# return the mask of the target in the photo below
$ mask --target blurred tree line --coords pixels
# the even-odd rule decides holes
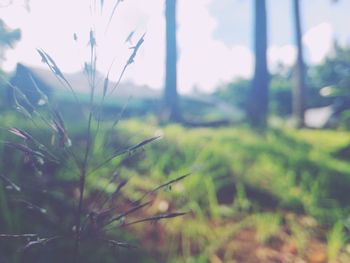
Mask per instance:
[[[267,63],[268,33],[267,21],[268,17],[268,11],[266,7],[266,0],[254,0],[253,14],[254,20],[252,31],[255,57],[254,75],[251,80],[240,79],[221,87],[216,91],[215,95],[232,104],[246,110],[248,121],[254,127],[265,127],[270,113],[276,114],[283,117],[293,116],[295,127],[303,127],[305,111],[308,108],[328,105],[329,103],[336,102],[341,110],[348,107],[347,91],[349,84],[349,50],[334,43],[334,53],[327,58],[322,65],[308,67],[303,58],[302,32],[302,17],[300,7],[300,0],[292,0],[291,18],[294,23],[294,40],[297,51],[295,66],[288,68],[282,64],[278,73],[269,73]],[[183,122],[184,118],[180,108],[177,87],[177,65],[176,12],[177,0],[164,0],[166,29],[166,46],[165,77],[161,117],[163,121]],[[0,19],[0,56],[5,47],[11,47],[20,37],[20,30],[9,30]],[[323,89],[323,94],[328,96],[321,96],[320,89],[329,86],[328,91]]]
[[[307,108],[324,106],[334,102],[339,103],[339,109],[343,110],[350,107],[350,103],[344,93],[349,85],[349,48],[341,47],[335,43],[333,53],[326,59],[322,65],[308,67],[304,61],[304,53],[302,41],[302,18],[300,4],[300,0],[292,0],[291,18],[294,25],[294,38],[297,54],[295,66],[288,68],[282,64],[280,72],[269,74],[267,63],[268,31],[267,25],[268,13],[265,0],[254,0],[253,19],[253,36],[255,60],[254,74],[252,80],[240,79],[219,88],[214,94],[233,105],[246,110],[248,120],[252,127],[266,127],[269,112],[282,117],[292,116],[295,127],[299,128],[305,126],[305,112]],[[176,7],[176,0],[166,0],[167,47],[166,76],[164,98],[165,112],[170,112],[168,120],[178,121],[181,115],[177,100],[176,81]],[[331,93],[321,96],[320,89],[330,85],[335,85]],[[332,0],[333,3],[339,2]],[[333,97],[329,97],[332,93]]]
[[[332,53],[325,58],[324,62],[318,65],[306,67],[305,70],[307,77],[304,84],[309,88],[306,91],[307,100],[305,107],[310,108],[322,107],[333,103],[335,107],[344,110],[350,107],[350,47],[342,47],[335,42]],[[284,65],[280,65],[280,69],[277,73],[271,74],[270,81],[269,98],[270,96],[269,113],[283,117],[287,117],[293,115],[293,85],[296,85],[293,81],[294,67],[288,67]],[[239,79],[221,86],[214,93],[214,95],[238,108],[247,108],[247,103],[249,95],[249,89],[251,85],[251,80],[247,79]]]
[[[5,90],[1,88],[4,84],[2,79],[6,78],[6,74],[2,71],[1,67],[1,63],[4,59],[4,55],[5,49],[9,48],[13,48],[14,44],[20,39],[21,35],[21,31],[18,29],[12,30],[8,28],[2,19],[0,19],[0,98],[4,98],[5,97],[4,92],[5,94]],[[3,100],[0,100],[0,108],[3,107]]]

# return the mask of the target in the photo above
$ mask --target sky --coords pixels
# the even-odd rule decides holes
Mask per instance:
[[[6,61],[2,61],[1,67],[7,71],[14,70],[17,62],[36,67],[46,67],[41,62],[35,48],[42,48],[53,57],[62,70],[66,72],[75,72],[80,70],[85,61],[89,60],[88,38],[91,27],[96,33],[98,58],[97,63],[99,71],[106,73],[111,67],[111,78],[117,79],[130,53],[132,44],[124,42],[130,32],[135,30],[132,41],[135,43],[142,34],[146,32],[145,41],[133,64],[128,69],[124,77],[124,81],[132,81],[139,85],[148,85],[153,88],[161,89],[164,83],[165,39],[164,0],[124,0],[119,6],[109,26],[108,22],[115,0],[106,0],[103,10],[99,7],[100,0],[30,0],[29,11],[24,0],[13,0],[11,5],[4,7],[9,0],[0,0],[0,18],[11,28],[21,28],[23,37],[13,50],[6,51]],[[254,54],[252,48],[253,0],[178,0],[177,12],[178,60],[178,89],[182,94],[197,90],[209,92],[221,85],[238,78],[248,78],[252,75],[254,64]],[[306,51],[306,61],[310,64],[320,63],[331,50],[334,38],[344,45],[350,43],[350,34],[348,10],[350,10],[350,0],[343,0],[333,5],[330,0],[301,0],[301,8],[303,32],[303,41]],[[269,39],[268,57],[270,70],[274,71],[280,62],[290,66],[294,63],[296,53],[293,36],[292,0],[267,0]],[[76,42],[73,38],[74,32],[78,37]]]

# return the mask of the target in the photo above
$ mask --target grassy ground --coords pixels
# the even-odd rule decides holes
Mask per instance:
[[[167,236],[174,242],[170,258],[181,255],[179,262],[183,262],[184,258],[191,262],[207,262],[208,258],[213,262],[228,262],[232,259],[238,262],[275,262],[276,258],[283,262],[295,262],[296,258],[306,259],[312,262],[325,262],[327,257],[331,259],[338,258],[345,247],[347,239],[344,221],[349,213],[350,166],[346,150],[349,143],[349,132],[277,129],[271,129],[264,134],[254,132],[244,127],[236,127],[217,129],[187,129],[176,125],[163,127],[144,125],[138,121],[129,121],[121,124],[120,129],[129,135],[131,131],[137,131],[143,136],[149,136],[156,133],[164,136],[163,140],[149,146],[139,160],[126,168],[126,172],[134,175],[132,181],[136,187],[143,185],[146,177],[156,184],[162,181],[164,177],[172,177],[192,171],[192,175],[183,182],[175,185],[170,192],[161,193],[159,198],[172,205],[193,211],[192,216],[177,219],[173,222],[166,223]],[[167,247],[161,247],[160,252],[165,251]],[[135,133],[129,140],[135,139]]]
[[[277,128],[270,129],[264,133],[254,132],[243,126],[214,129],[205,128],[187,129],[177,125],[159,126],[152,119],[146,120],[131,120],[119,122],[117,130],[107,133],[105,127],[95,141],[93,167],[116,149],[132,145],[151,136],[160,134],[163,138],[130,155],[115,159],[97,172],[88,177],[88,194],[92,199],[97,189],[104,189],[106,193],[112,192],[115,186],[105,187],[110,174],[116,170],[129,182],[123,190],[123,200],[135,200],[145,192],[164,182],[190,172],[191,176],[154,194],[154,201],[148,209],[142,210],[137,216],[177,210],[192,211],[186,216],[154,224],[144,223],[127,228],[127,235],[144,249],[140,253],[156,262],[295,262],[302,260],[309,262],[325,262],[330,261],[349,262],[346,221],[350,211],[350,165],[348,161],[350,137],[349,132],[303,130],[299,131]],[[2,189],[0,207],[2,216],[1,220],[5,227],[15,230],[23,229],[23,221],[8,204],[8,195]],[[68,198],[74,200],[74,171],[68,161],[65,168],[56,166],[51,175],[66,183],[65,190],[66,197],[59,197],[66,203]],[[20,157],[14,154],[11,159],[6,149],[2,147],[2,173],[10,173],[15,181],[23,171]],[[78,142],[82,134],[81,127],[76,127],[72,121],[67,123],[74,142]],[[8,125],[14,124],[22,126],[13,117],[1,116],[1,123]],[[41,127],[32,127],[35,135],[45,137]],[[141,261],[139,257],[136,262],[146,262],[146,257]],[[33,224],[41,224],[35,217]]]

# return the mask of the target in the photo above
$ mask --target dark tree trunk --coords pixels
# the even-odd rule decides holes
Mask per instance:
[[[162,116],[163,120],[172,121],[180,121],[181,117],[178,103],[177,84],[177,52],[176,29],[176,0],[166,0],[165,12],[166,22],[166,62],[165,83],[165,87],[163,99],[163,107]]]
[[[304,126],[304,121],[305,107],[306,97],[305,74],[305,66],[303,57],[302,35],[301,28],[300,11],[299,4],[299,0],[293,0],[293,11],[295,30],[295,40],[297,48],[297,57],[295,67],[295,80],[293,92],[293,116],[295,123],[296,127],[300,128]]]
[[[268,99],[269,75],[267,65],[267,27],[266,4],[266,0],[255,0],[255,4],[254,13],[255,17],[254,32],[255,65],[254,76],[251,91],[248,103],[248,109],[247,113],[251,124],[254,127],[265,127],[267,123],[268,105]]]

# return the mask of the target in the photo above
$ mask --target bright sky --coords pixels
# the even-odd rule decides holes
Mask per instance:
[[[88,37],[91,26],[95,26],[98,49],[98,68],[105,73],[115,57],[116,61],[111,69],[115,79],[131,51],[125,41],[130,32],[135,29],[134,42],[146,31],[145,42],[133,65],[128,70],[124,79],[133,81],[137,84],[146,84],[154,88],[162,88],[164,79],[165,41],[164,0],[125,0],[121,3],[107,33],[106,26],[112,7],[117,0],[105,0],[105,7],[101,15],[101,9],[91,12],[89,0],[30,0],[30,13],[24,7],[23,0],[14,0],[11,6],[0,9],[0,16],[10,28],[22,28],[22,39],[13,50],[6,52],[7,61],[2,63],[2,69],[13,70],[19,61],[28,65],[43,66],[35,49],[42,48],[52,56],[63,71],[71,72],[78,71],[88,58]],[[252,0],[178,0],[178,73],[179,89],[182,93],[191,91],[195,87],[203,91],[211,91],[219,85],[239,77],[251,77],[254,60],[252,46]],[[350,34],[348,10],[350,10],[350,1],[344,0],[332,5],[330,0],[302,0],[303,42],[306,48],[308,63],[319,63],[331,49],[334,37],[344,44],[350,42]],[[295,48],[293,44],[293,32],[291,8],[291,0],[268,0],[269,26],[269,64],[272,71],[279,61],[291,65],[295,58]],[[78,42],[72,40],[75,32],[78,36]],[[0,0],[0,5],[10,0]],[[101,0],[95,0],[98,6]]]

